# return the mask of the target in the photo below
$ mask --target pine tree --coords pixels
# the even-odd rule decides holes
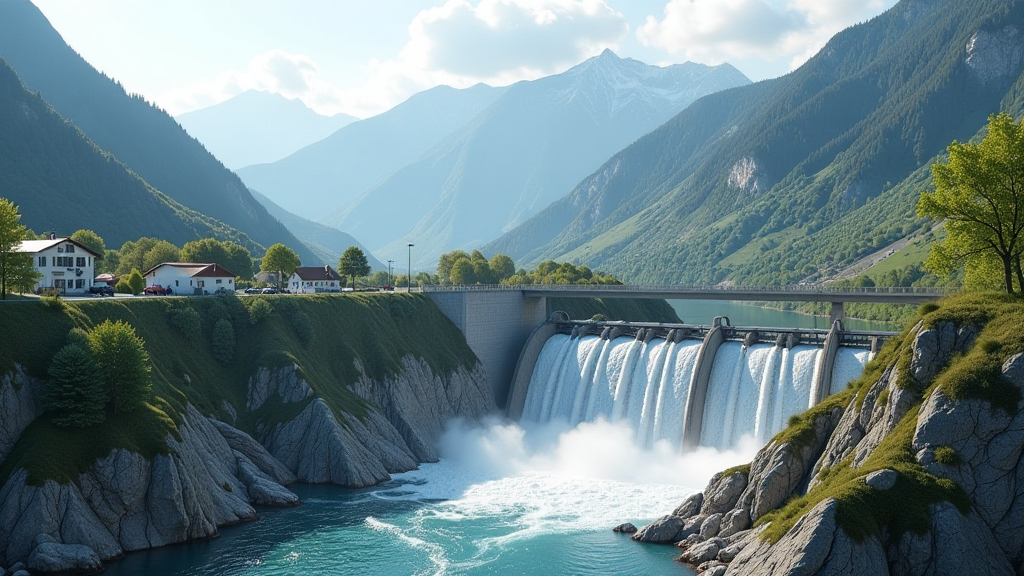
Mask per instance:
[[[233,357],[236,342],[235,333],[232,323],[226,319],[220,319],[215,324],[212,337],[212,349],[214,357],[223,364],[228,364]]]
[[[64,427],[84,427],[101,423],[106,419],[105,406],[107,402],[107,395],[102,371],[89,350],[76,343],[70,343],[59,350],[52,359],[48,372],[50,379],[44,386],[42,397],[45,408],[53,414],[52,419],[56,425]]]

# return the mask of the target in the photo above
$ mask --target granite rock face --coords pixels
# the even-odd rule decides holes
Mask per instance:
[[[90,471],[63,485],[49,479],[41,486],[27,485],[28,474],[21,468],[12,475],[0,492],[0,565],[29,559],[41,534],[53,538],[48,544],[80,545],[91,549],[101,561],[119,557],[125,552],[214,536],[219,526],[255,519],[256,515],[247,493],[257,479],[261,482],[257,487],[279,492],[287,490],[261,473],[245,481],[238,456],[215,426],[189,404],[179,429],[180,439],[168,435],[169,453],[158,455],[150,461],[138,454],[116,448],[106,457],[96,461]],[[51,557],[52,546],[44,549],[46,559]]]
[[[1024,353],[1013,356],[1002,365],[1001,376],[1018,390],[1016,410],[997,407],[982,398],[952,399],[937,387],[921,396],[959,354],[969,353],[978,337],[977,330],[940,322],[927,329],[920,322],[911,332],[902,363],[894,363],[843,409],[837,408],[816,417],[812,435],[805,435],[798,446],[773,439],[756,455],[747,474],[715,475],[702,494],[690,497],[673,512],[684,524],[674,538],[683,552],[679,559],[707,575],[725,566],[728,576],[868,574],[908,576],[969,575],[1024,575]],[[930,505],[930,526],[925,533],[890,534],[887,529],[858,541],[850,537],[838,523],[839,503],[830,497],[819,502],[774,543],[761,536],[770,523],[750,529],[753,524],[791,499],[815,489],[833,465],[861,468],[898,426],[914,425],[910,450],[928,473],[952,481],[963,490],[969,503],[936,502]],[[902,472],[897,467],[866,469],[859,478],[869,490],[880,492],[897,489]]]
[[[286,422],[257,424],[257,436],[270,453],[301,481],[312,483],[332,483],[350,487],[365,487],[387,480],[391,474],[413,470],[420,462],[437,462],[436,444],[447,422],[457,417],[476,422],[497,410],[480,365],[471,371],[462,369],[447,375],[435,375],[425,361],[408,356],[402,359],[402,371],[398,376],[380,381],[371,380],[357,363],[362,376],[349,388],[368,402],[365,414],[361,419],[347,414],[336,415],[322,398],[316,397],[312,387],[299,377],[295,366],[259,373],[259,378],[251,379],[249,398],[262,400],[252,405],[257,407],[267,400],[266,389],[279,396],[283,403],[300,402],[312,398],[298,416]]]
[[[20,365],[15,365],[13,371],[0,377],[0,464],[4,461],[27,426],[42,412],[41,391],[41,382],[29,376]]]

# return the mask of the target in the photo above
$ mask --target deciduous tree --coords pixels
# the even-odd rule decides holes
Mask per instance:
[[[278,275],[278,286],[280,287],[282,283],[284,274],[290,276],[301,264],[299,257],[295,251],[282,244],[278,243],[273,245],[268,249],[261,262],[261,270],[267,272],[276,272]]]
[[[107,320],[90,331],[90,340],[93,356],[103,372],[109,396],[115,413],[132,412],[142,407],[152,397],[152,385],[150,361],[143,339],[137,335],[134,328],[124,321],[113,322]]]
[[[185,262],[208,263],[215,263],[235,274],[242,279],[250,279],[253,275],[253,261],[249,252],[245,247],[229,241],[222,241],[212,238],[205,238],[200,240],[188,242],[182,248],[180,254],[181,261]]]
[[[27,229],[21,222],[17,207],[10,201],[4,198],[0,198],[0,299],[5,299],[9,290],[30,291],[40,277],[33,267],[32,255],[18,252],[16,250],[25,237]]]
[[[1018,288],[1024,289],[1024,272],[1021,265],[1021,255],[1024,250],[1024,129],[1009,115],[1003,114],[990,116],[987,135],[977,144],[953,142],[948,148],[948,161],[932,165],[935,191],[923,193],[917,205],[918,215],[945,220],[946,239],[934,245],[926,264],[929,269],[947,274],[965,265],[970,276],[972,268],[983,268],[990,259],[998,260],[1005,292],[1013,293],[1015,280]]]
[[[91,230],[81,229],[73,233],[70,238],[97,254],[100,259],[104,258],[106,251],[106,246],[104,240],[95,232]]]
[[[355,277],[368,275],[371,270],[366,256],[362,250],[356,246],[351,246],[344,251],[339,261],[338,270],[341,274],[350,276],[352,279],[351,285],[355,288]]]

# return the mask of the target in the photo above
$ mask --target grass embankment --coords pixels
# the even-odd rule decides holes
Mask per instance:
[[[675,311],[666,300],[650,299],[610,298],[605,299],[597,298],[551,298],[550,309],[554,311],[565,311],[572,320],[587,320],[599,314],[610,320],[643,322],[682,323]]]
[[[186,404],[193,403],[202,412],[231,422],[227,403],[238,413],[237,426],[251,433],[258,419],[268,423],[289,419],[306,403],[286,405],[272,400],[255,414],[245,414],[247,383],[259,367],[280,367],[294,363],[317,395],[323,397],[343,422],[346,414],[362,418],[366,403],[348,388],[360,376],[355,364],[358,359],[369,378],[380,379],[400,373],[402,357],[409,355],[425,360],[436,373],[444,374],[477,361],[458,329],[424,296],[403,294],[353,294],[337,295],[177,298],[118,299],[70,303],[0,305],[0,325],[11,328],[0,332],[0,373],[8,373],[18,362],[33,376],[44,378],[52,356],[63,346],[68,332],[75,327],[88,329],[108,319],[128,321],[145,341],[151,359],[154,397],[149,408],[130,415],[109,415],[104,423],[87,429],[58,427],[44,414],[29,426],[0,471],[0,483],[14,470],[24,465],[36,485],[49,478],[66,482],[117,447],[150,456],[167,450],[163,438],[174,431]],[[234,327],[236,344],[231,360],[223,364],[212,355],[212,327],[223,318]],[[269,313],[254,324],[250,311],[259,300],[270,305]]]
[[[902,388],[915,387],[926,399],[936,387],[953,399],[981,398],[1009,414],[1015,414],[1019,405],[1020,391],[1001,376],[1000,366],[1009,357],[1024,350],[1024,301],[1002,295],[965,295],[922,306],[918,313],[901,335],[889,341],[875,360],[868,364],[863,375],[846,390],[791,421],[790,426],[774,438],[778,442],[792,442],[798,446],[809,441],[815,415],[838,406],[846,406],[855,395],[859,407],[871,385],[891,367],[900,368],[897,385]],[[964,491],[952,481],[929,474],[917,461],[911,446],[920,408],[918,402],[860,467],[853,468],[849,458],[819,473],[820,484],[806,495],[795,497],[781,508],[759,519],[758,525],[771,523],[761,537],[775,543],[791,529],[798,519],[828,497],[837,500],[837,524],[856,542],[885,531],[893,542],[907,531],[923,534],[930,529],[930,505],[937,502],[951,502],[965,514],[969,512],[970,503]],[[908,372],[913,341],[911,331],[919,319],[927,329],[948,321],[959,327],[975,326],[979,333],[974,345],[962,355],[957,355],[926,388]],[[898,473],[896,485],[888,491],[873,490],[864,483],[864,478],[872,472],[888,468]],[[943,446],[935,449],[936,460],[948,464],[959,463],[959,457],[951,447]]]

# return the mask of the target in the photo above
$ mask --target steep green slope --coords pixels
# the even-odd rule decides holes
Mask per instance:
[[[38,232],[52,230],[59,234],[69,234],[81,228],[91,229],[103,236],[109,246],[119,246],[126,241],[145,236],[156,236],[180,245],[188,241],[210,236],[239,243],[259,255],[264,249],[244,234],[217,221],[187,208],[155,190],[116,159],[98,148],[73,125],[62,118],[38,95],[27,91],[11,68],[0,57],[0,195],[8,198],[17,204],[25,224]]]
[[[81,430],[56,428],[40,417],[24,435],[15,451],[0,467],[0,481],[23,464],[39,477],[71,478],[115,445],[146,453],[158,452],[167,429],[166,418],[179,419],[186,402],[225,421],[233,421],[232,410],[241,416],[235,424],[253,434],[257,421],[274,422],[288,419],[306,406],[302,402],[284,406],[277,402],[247,416],[245,408],[248,382],[259,367],[279,367],[293,362],[335,413],[362,416],[366,402],[348,388],[358,380],[357,361],[371,380],[396,375],[406,354],[424,360],[439,375],[465,367],[471,369],[478,361],[460,332],[424,295],[354,294],[329,296],[303,296],[118,299],[49,305],[37,302],[18,302],[0,306],[0,326],[34,326],[34,330],[0,330],[0,374],[7,374],[17,362],[32,375],[45,378],[50,361],[73,327],[89,328],[107,320],[129,322],[145,341],[151,359],[155,408],[132,417],[112,417],[104,424],[92,427],[84,441]],[[233,358],[227,364],[218,361],[211,350],[213,326],[223,318],[230,322],[236,334]],[[270,304],[269,315],[253,324],[250,310],[259,299]],[[70,453],[63,447],[88,447],[88,451]],[[67,455],[66,461],[54,455]]]
[[[878,243],[921,226],[912,213],[913,200],[927,176],[926,166],[954,139],[969,140],[1015,88],[1024,60],[1015,38],[1024,25],[1021,5],[1005,0],[972,2],[904,0],[883,15],[838,34],[808,63],[787,76],[702,99],[658,130],[616,155],[565,199],[488,248],[494,250],[528,251],[526,260],[579,259],[610,270],[632,281],[789,283],[814,274],[828,256],[836,266],[863,255]],[[808,252],[790,254],[788,244],[820,231]],[[836,246],[822,249],[825,239]]]
[[[102,149],[108,151],[151,185],[183,205],[220,221],[247,234],[255,241],[265,246],[280,242],[294,246],[306,262],[315,262],[315,258],[251,196],[239,178],[227,169],[197,141],[189,136],[168,114],[136,95],[128,95],[120,84],[97,71],[69,47],[37,8],[27,0],[1,0],[0,5],[0,52],[30,90],[38,92],[63,116],[72,122]]]

